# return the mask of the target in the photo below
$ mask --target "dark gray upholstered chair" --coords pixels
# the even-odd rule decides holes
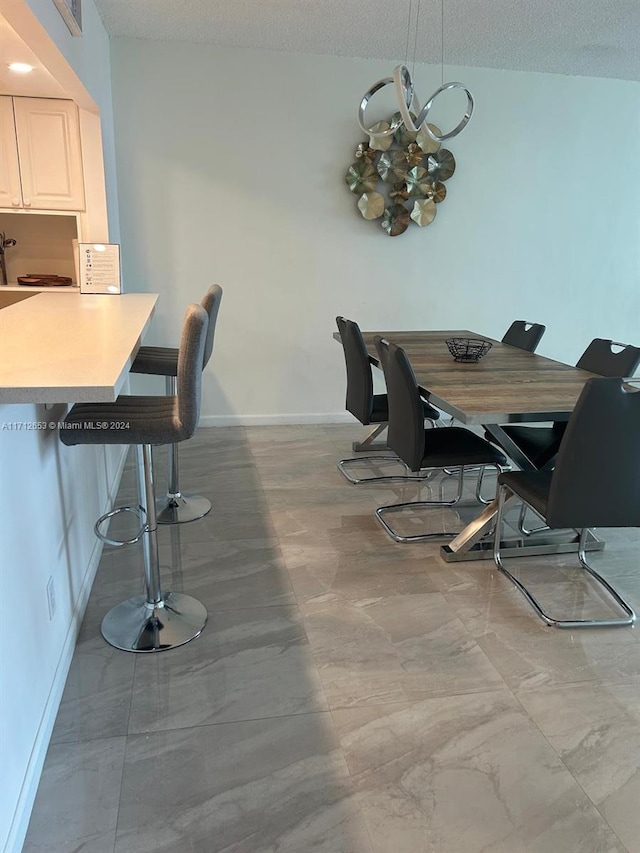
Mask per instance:
[[[611,626],[632,624],[636,617],[632,609],[607,582],[586,561],[586,544],[588,529],[592,527],[640,527],[640,389],[635,389],[616,378],[595,378],[587,381],[570,419],[560,446],[554,470],[527,471],[504,473],[499,476],[499,497],[494,549],[494,558],[497,566],[522,592],[546,624],[557,627]],[[504,503],[513,494],[529,506],[552,528],[573,528],[580,531],[579,563],[611,596],[624,613],[624,617],[595,619],[557,619],[548,615],[523,582],[505,568],[500,549]]]
[[[386,394],[373,394],[372,367],[364,340],[358,324],[339,315],[336,320],[343,348],[347,376],[346,409],[364,425],[375,425],[374,429],[363,442],[353,444],[353,451],[359,452],[376,447],[371,443],[388,425],[388,403]],[[352,466],[364,463],[377,464],[390,461],[399,462],[397,456],[384,456],[378,455],[340,460],[337,467],[349,482],[356,484],[402,479],[417,479],[407,473],[396,476],[376,476],[361,478],[354,477],[349,470]],[[439,411],[423,401],[423,417],[434,422],[439,418]]]
[[[389,411],[388,444],[412,472],[436,469],[454,468],[458,469],[458,489],[456,497],[449,501],[420,501],[383,506],[376,509],[376,516],[388,534],[397,542],[414,542],[457,535],[458,531],[449,533],[426,533],[402,537],[392,529],[387,522],[385,516],[408,508],[442,506],[453,506],[459,502],[462,496],[465,467],[484,466],[495,467],[499,472],[507,462],[506,457],[490,443],[465,428],[457,427],[446,427],[425,430],[420,392],[411,364],[403,349],[378,337],[375,343],[384,372],[387,388]]]
[[[546,326],[539,324],[521,320],[516,320],[511,325],[505,334],[502,339],[502,343],[530,352],[534,353],[546,329]]]
[[[176,443],[190,438],[196,429],[200,408],[202,365],[207,333],[208,319],[205,308],[193,303],[187,308],[177,360],[177,394],[169,396],[119,396],[114,403],[78,404],[71,408],[59,433],[61,441],[66,445],[95,444],[136,444],[140,510],[144,521],[138,536],[130,540],[112,544],[127,544],[141,539],[143,544],[146,593],[123,602],[107,613],[102,623],[102,633],[107,642],[120,649],[137,652],[159,651],[181,645],[198,636],[206,624],[207,611],[199,601],[181,593],[163,593],[160,582],[154,485],[153,478],[152,445]],[[128,425],[124,428],[90,428],[97,423]],[[100,522],[122,510],[115,510],[98,521],[96,531]]]
[[[181,493],[179,479],[178,444],[169,444],[168,449],[167,467],[168,471],[168,485],[166,495],[158,501],[158,523],[163,524],[171,524],[188,522],[201,518],[211,510],[211,502],[204,496]],[[166,394],[175,397],[178,356],[178,348],[151,346],[141,346],[131,368],[132,373],[166,376]],[[203,371],[212,355],[216,324],[223,291],[219,285],[212,285],[200,302],[208,314],[208,325],[202,367]]]
[[[589,345],[578,361],[576,367],[604,377],[628,378],[632,376],[640,364],[640,348],[603,339],[596,338]],[[566,427],[566,422],[555,422],[551,426],[543,427],[514,424],[503,425],[503,430],[530,462],[539,469],[552,464],[557,453]],[[611,347],[622,347],[621,351],[614,351]]]

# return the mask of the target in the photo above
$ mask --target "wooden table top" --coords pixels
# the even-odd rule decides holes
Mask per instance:
[[[413,366],[418,383],[431,402],[463,423],[472,424],[492,424],[533,421],[568,420],[586,380],[594,374],[502,343],[483,335],[466,330],[446,330],[442,331],[398,331],[362,332],[373,364],[379,365],[373,338],[379,335],[404,348]],[[476,364],[454,362],[444,339],[452,337],[479,338],[493,342],[490,351]]]

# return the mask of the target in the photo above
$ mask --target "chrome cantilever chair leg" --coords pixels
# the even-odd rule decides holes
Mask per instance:
[[[343,459],[337,463],[337,468],[351,484],[376,483],[387,481],[418,480],[423,481],[429,478],[429,474],[413,474],[397,455],[377,455]],[[365,463],[374,465],[381,462],[396,463],[403,466],[405,473],[394,475],[384,475],[368,477],[353,477],[349,472],[349,467]],[[354,442],[352,446],[355,453],[367,449],[375,449],[377,445],[382,449],[389,449],[385,442],[372,445],[370,442],[388,426],[388,421],[378,425],[363,442],[359,443]],[[426,417],[425,422],[435,428],[435,423]]]
[[[518,529],[522,534],[524,536],[530,536],[533,534],[544,531],[549,530],[548,525],[544,524],[538,527],[529,529],[525,527],[525,518],[528,507],[526,503],[522,502],[519,514],[518,523]]]
[[[425,533],[406,536],[402,536],[392,529],[386,520],[385,515],[408,508],[431,507],[454,507],[461,501],[464,484],[464,475],[466,471],[475,468],[476,466],[456,468],[451,470],[458,476],[458,486],[457,493],[454,499],[450,501],[416,501],[387,505],[377,508],[375,512],[376,517],[390,537],[395,541],[405,543],[427,541],[431,539],[454,538],[460,531]],[[503,470],[500,466],[488,465],[482,467],[495,467],[498,474]],[[446,471],[444,469],[424,469],[430,472],[437,470]],[[476,488],[476,498],[478,494],[478,488]],[[483,503],[490,503],[485,501],[479,501]],[[420,479],[428,479],[424,477]]]
[[[608,582],[594,569],[588,564],[586,556],[586,544],[589,531],[584,527],[580,532],[580,539],[578,549],[578,556],[581,566],[602,586],[624,613],[624,617],[614,618],[574,620],[557,619],[549,615],[526,586],[505,567],[501,553],[501,542],[503,522],[504,505],[508,489],[502,485],[499,490],[498,501],[498,508],[494,533],[494,560],[497,567],[514,584],[527,600],[539,616],[547,625],[558,628],[608,627],[627,626],[632,625],[636,619],[636,614],[630,606]]]
[[[396,456],[380,456],[368,456],[357,458],[351,458],[340,460],[337,464],[337,468],[349,482],[356,485],[364,483],[377,483],[385,481],[422,481],[427,479],[427,475],[412,474],[404,463]],[[403,466],[406,473],[394,475],[384,475],[358,478],[351,476],[347,468],[354,464],[367,463],[375,464],[380,462],[395,463]]]
[[[495,500],[496,494],[495,494],[490,498],[484,498],[481,493],[486,465],[480,467],[480,468],[476,485],[476,490],[475,495],[478,502],[483,505],[488,506]],[[511,471],[511,465],[505,465],[498,468],[498,473],[502,473]]]
[[[436,538],[454,538],[459,531],[451,532],[447,531],[409,535],[402,535],[396,532],[388,523],[385,516],[408,508],[433,507],[452,507],[460,502],[464,484],[464,468],[459,468],[458,473],[458,486],[457,493],[454,499],[450,501],[418,501],[406,502],[378,507],[375,512],[376,517],[386,532],[394,541],[402,543],[411,543],[430,540]]]
[[[168,487],[166,495],[156,500],[157,520],[159,524],[174,524],[185,523],[203,518],[211,509],[212,505],[208,498],[198,495],[184,494],[180,491],[179,480],[178,444],[170,444],[167,448]],[[166,376],[166,392],[168,396],[177,396],[177,378],[173,376]]]

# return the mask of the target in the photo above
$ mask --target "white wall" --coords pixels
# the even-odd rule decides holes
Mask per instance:
[[[65,406],[47,410],[37,405],[4,405],[0,407],[0,480],[4,498],[0,515],[0,713],[0,849],[12,853],[20,850],[84,609],[101,551],[92,530],[95,519],[107,508],[118,481],[123,448],[66,448],[59,442],[56,431],[15,428],[12,424],[30,424],[62,418]],[[42,15],[42,22],[86,85],[101,111],[112,229],[117,227],[116,188],[111,115],[108,40],[91,0],[83,1],[84,37],[73,40],[50,0],[29,0],[35,14]],[[54,579],[57,607],[53,620],[49,619],[46,588],[49,577]],[[6,0],[3,11],[9,12],[9,4],[16,8],[16,0]]]
[[[544,322],[549,327],[538,352],[574,363],[592,336],[638,341],[640,306],[640,85],[630,82],[465,68],[445,69],[446,78],[466,81],[477,99],[476,115],[464,133],[449,143],[459,165],[433,225],[389,239],[378,224],[362,220],[343,178],[361,134],[355,122],[356,107],[368,86],[391,71],[392,63],[116,39],[111,47],[124,274],[130,288],[161,292],[153,335],[157,343],[177,342],[184,303],[197,299],[213,281],[225,287],[213,360],[204,378],[203,423],[263,416],[297,420],[338,415],[343,410],[344,380],[341,352],[331,338],[338,312],[358,320],[363,328],[466,328],[499,337],[514,317]],[[422,100],[440,84],[440,70],[422,66],[414,76]]]

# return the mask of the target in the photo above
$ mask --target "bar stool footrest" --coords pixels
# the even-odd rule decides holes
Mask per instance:
[[[105,616],[102,622],[101,631],[104,638],[109,644],[121,650],[140,653],[163,651],[183,645],[200,635],[207,622],[207,610],[196,598],[180,593],[168,593],[156,604],[149,603],[145,594],[128,599],[110,610]]]
[[[130,505],[117,508],[104,514],[95,522],[94,529],[95,535],[104,542],[115,547],[120,547],[126,545],[137,543],[142,537],[146,530],[146,512],[144,508],[140,506],[132,506]],[[102,533],[101,528],[103,524],[121,513],[131,513],[137,516],[141,522],[141,526],[135,537],[125,540],[113,539]]]

